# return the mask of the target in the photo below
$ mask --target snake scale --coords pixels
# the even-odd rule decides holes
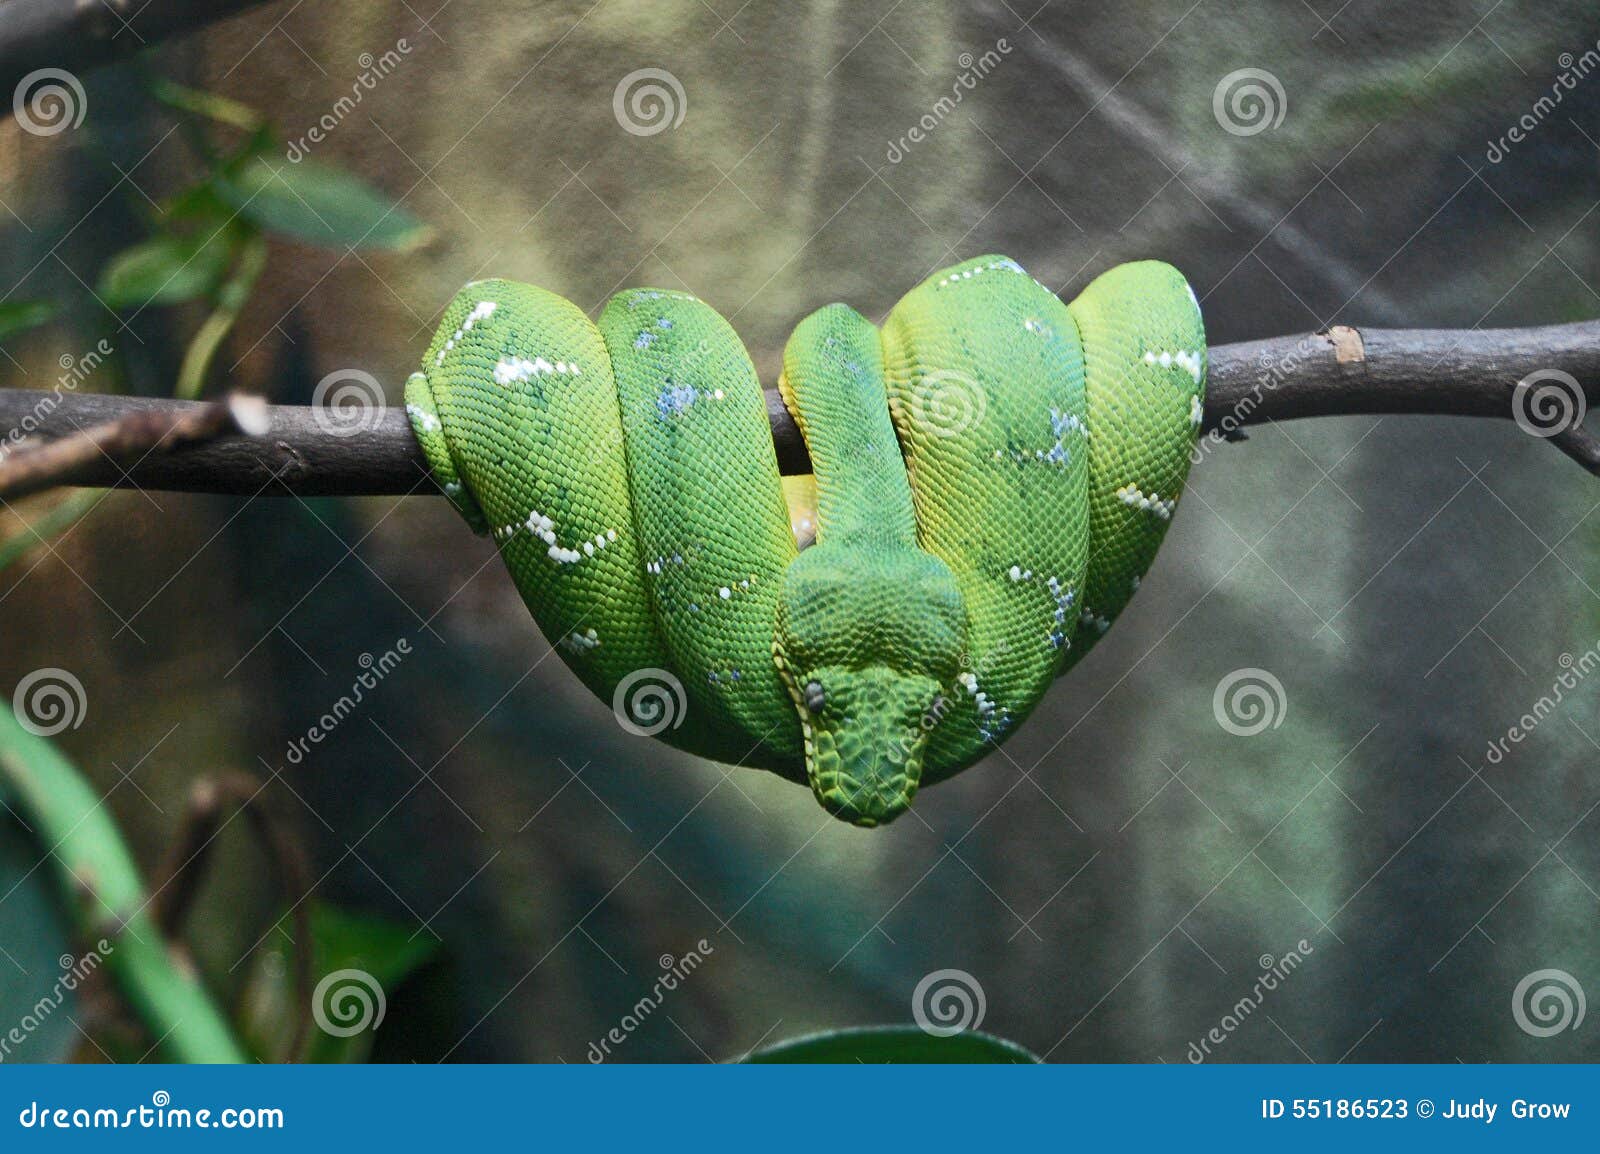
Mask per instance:
[[[880,328],[841,303],[804,318],[787,342],[779,388],[809,447],[815,484],[780,479],[760,382],[740,339],[716,310],[686,292],[634,288],[612,297],[595,322],[566,299],[527,284],[495,279],[468,285],[454,300],[405,394],[408,414],[436,480],[476,531],[492,535],[531,614],[577,676],[631,727],[718,762],[765,767],[809,786],[829,813],[866,827],[903,813],[917,790],[966,768],[1014,731],[1057,677],[1085,654],[1129,600],[1158,550],[1183,485],[1202,411],[1207,348],[1197,299],[1178,270],[1153,260],[1114,266],[1066,305],[1009,258],[987,255],[935,273],[897,302]],[[814,524],[814,542],[797,548],[805,524]]]

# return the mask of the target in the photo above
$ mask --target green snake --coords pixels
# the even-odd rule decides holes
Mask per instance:
[[[687,292],[635,288],[612,297],[595,322],[566,299],[531,285],[496,279],[467,285],[451,304],[404,399],[434,478],[477,532],[491,534],[532,616],[574,672],[629,728],[722,763],[761,766],[809,786],[828,812],[864,827],[889,821],[907,808],[919,786],[952,776],[1010,736],[1054,681],[1099,639],[1139,586],[1171,521],[1201,421],[1207,349],[1197,298],[1177,269],[1151,260],[1112,267],[1067,305],[1009,258],[987,255],[936,273],[902,297],[879,328],[844,304],[827,305],[798,324],[785,349],[779,391],[807,442],[815,482],[780,478],[760,381],[739,337],[715,310]]]

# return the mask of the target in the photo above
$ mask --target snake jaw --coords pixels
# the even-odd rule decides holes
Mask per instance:
[[[918,737],[914,749],[899,765],[887,764],[849,767],[844,758],[835,755],[838,743],[832,734],[822,730],[806,743],[808,779],[820,804],[833,816],[862,828],[871,828],[889,822],[909,808],[920,782],[925,737]]]
[[[933,678],[880,666],[857,668],[834,667],[799,676],[779,651],[777,666],[799,716],[804,743],[807,779],[819,803],[834,816],[866,829],[890,822],[909,807],[919,787],[928,736],[938,716],[939,686]],[[821,709],[815,709],[818,685],[824,687]]]

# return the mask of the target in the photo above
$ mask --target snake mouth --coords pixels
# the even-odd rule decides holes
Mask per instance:
[[[918,787],[921,769],[920,763],[907,773],[903,767],[882,773],[876,768],[864,773],[847,769],[813,769],[815,763],[808,756],[808,774],[813,791],[820,804],[833,816],[862,828],[872,828],[889,822],[909,808]]]
[[[866,829],[887,823],[908,809],[919,787],[929,732],[929,702],[937,699],[938,685],[933,679],[880,667],[851,670],[847,676],[823,673],[823,682],[840,688],[831,699],[826,689],[807,695],[807,685],[816,691],[820,683],[797,686],[785,675],[801,721],[808,781],[818,802],[832,815]]]

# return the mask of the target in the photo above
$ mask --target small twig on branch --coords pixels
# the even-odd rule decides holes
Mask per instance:
[[[313,996],[313,938],[309,903],[302,899],[315,887],[305,854],[289,831],[260,800],[262,784],[246,775],[237,773],[200,779],[193,786],[177,837],[158,875],[151,902],[151,917],[169,940],[176,940],[204,878],[212,845],[233,814],[243,812],[272,864],[278,893],[287,901],[295,927],[291,949],[295,1002],[302,1010],[296,1016],[285,1060],[300,1060],[309,1030]]]
[[[1237,438],[1251,425],[1321,416],[1419,414],[1518,418],[1594,473],[1600,474],[1600,443],[1571,418],[1557,424],[1541,422],[1537,405],[1519,394],[1518,383],[1533,378],[1568,380],[1569,418],[1600,402],[1600,320],[1561,325],[1497,330],[1359,330],[1341,325],[1320,333],[1211,347],[1203,421],[1202,451]],[[262,436],[224,434],[152,454],[125,466],[98,454],[78,465],[69,479],[56,478],[50,483],[233,494],[394,495],[437,492],[427,481],[427,467],[404,412],[397,407],[352,412],[294,406],[266,406]],[[70,436],[85,426],[153,412],[171,420],[201,408],[196,402],[0,389],[0,441],[8,429],[24,428],[43,440]],[[775,390],[767,390],[766,402],[781,471],[793,474],[811,471],[803,440]]]
[[[41,490],[64,485],[91,484],[108,467],[122,472],[124,462],[138,463],[149,455],[232,432],[255,437],[268,431],[267,406],[260,398],[237,396],[184,409],[150,408],[131,410],[112,420],[86,427],[58,439],[28,438],[8,453],[0,442],[0,499],[15,499]]]

